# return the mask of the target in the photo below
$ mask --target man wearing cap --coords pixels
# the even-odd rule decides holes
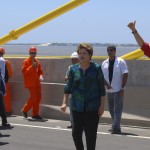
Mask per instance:
[[[8,77],[6,80],[6,72],[5,75],[5,81],[6,93],[4,97],[4,103],[7,116],[10,116],[11,114],[11,110],[12,112],[11,107],[10,92],[10,88],[9,79],[12,78],[12,70],[10,62],[8,60],[4,59],[5,60],[6,68],[7,70],[4,71],[8,71]],[[3,57],[5,53],[5,49],[1,47],[0,50],[1,56]]]
[[[5,127],[10,127],[10,125],[7,121],[6,113],[5,110],[3,98],[5,94],[6,90],[5,89],[5,80],[4,82],[5,74],[5,61],[2,56],[2,52],[3,48],[1,46],[0,48],[0,115],[2,119],[2,126]]]
[[[41,115],[40,117],[39,114],[39,106],[41,99],[41,87],[40,80],[43,80],[43,73],[42,68],[40,62],[34,57],[36,57],[37,49],[35,47],[31,47],[29,50],[29,54],[30,56],[23,61],[22,67],[22,71],[24,80],[24,84],[25,88],[28,88],[30,95],[29,99],[27,101],[23,107],[22,110],[23,115],[26,119],[28,117],[27,114],[27,113],[32,107],[32,118],[35,119],[42,119]]]
[[[73,52],[70,57],[71,59],[72,66],[73,65],[77,63],[79,63],[79,57],[77,52]],[[67,126],[67,128],[72,128],[73,122],[72,112],[70,108],[70,119],[71,125]],[[67,81],[70,69],[71,66],[69,66],[67,72],[66,71],[65,81]],[[71,103],[71,98],[70,96],[69,103]]]

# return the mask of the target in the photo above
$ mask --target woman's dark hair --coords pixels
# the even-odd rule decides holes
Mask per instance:
[[[77,52],[79,55],[79,50],[81,49],[85,49],[89,54],[92,58],[93,52],[93,48],[91,44],[87,43],[80,43],[77,48]]]

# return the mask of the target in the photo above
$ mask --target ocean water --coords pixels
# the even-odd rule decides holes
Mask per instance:
[[[75,51],[76,51],[77,46],[76,48],[76,46],[46,46],[30,45],[4,45],[3,48],[4,46],[7,55],[28,55],[28,51],[31,46],[35,46],[36,47],[38,51],[37,55],[40,56],[69,56]],[[117,56],[121,56],[128,53],[133,51],[139,48],[140,47],[117,47],[116,54]],[[93,49],[94,49],[94,53],[93,56],[107,56],[107,49],[106,47],[94,46]]]

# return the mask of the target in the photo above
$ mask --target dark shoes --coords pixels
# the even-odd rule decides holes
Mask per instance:
[[[114,129],[112,128],[108,130],[111,134],[121,134],[121,129]]]
[[[72,127],[72,125],[67,126],[68,129],[71,129]]]
[[[121,130],[120,129],[117,129],[113,130],[111,134],[121,134]]]
[[[42,119],[42,117],[38,115],[34,116],[31,117],[34,119]]]
[[[42,117],[38,115],[34,116],[31,117],[34,119],[42,119]],[[26,118],[28,117],[27,112],[23,112],[22,110],[22,113],[25,119]]]
[[[10,127],[12,126],[8,123],[2,123],[2,127]]]
[[[22,113],[25,119],[26,118],[28,117],[27,112],[23,112],[22,110]]]

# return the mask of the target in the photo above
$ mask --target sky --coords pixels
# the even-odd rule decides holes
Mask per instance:
[[[16,40],[9,41],[8,43],[36,43],[59,42],[76,43],[80,42],[84,42],[113,43],[126,43],[137,44],[127,25],[130,22],[136,20],[136,26],[139,32],[146,42],[150,42],[150,0],[89,0],[89,1],[70,11],[50,21],[31,31],[22,35]],[[0,28],[0,38],[6,35],[12,30],[19,28],[53,10],[70,1],[71,0],[8,0],[1,1]]]

